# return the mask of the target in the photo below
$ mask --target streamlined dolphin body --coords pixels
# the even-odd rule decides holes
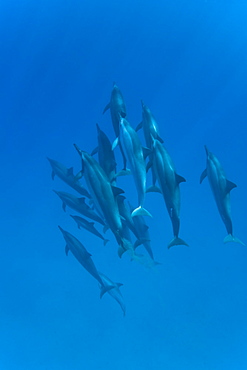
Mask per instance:
[[[188,245],[185,241],[178,237],[180,224],[180,195],[179,184],[186,181],[185,179],[177,174],[172,160],[166,149],[165,149],[160,141],[156,139],[153,139],[153,163],[156,175],[160,188],[162,194],[165,201],[169,216],[172,222],[174,238],[172,240],[168,245],[168,249],[169,248],[175,245]],[[147,191],[158,191],[152,187],[151,187]]]
[[[69,249],[70,250],[77,260],[101,285],[105,285],[104,284],[95,266],[91,257],[91,255],[77,238],[76,238],[71,234],[63,229],[59,226],[58,226],[63,235],[64,238],[66,242],[66,246],[65,251],[67,256],[68,254]]]
[[[105,293],[106,292],[114,298],[120,306],[123,312],[124,317],[126,313],[126,307],[124,303],[122,295],[119,288],[124,284],[120,283],[115,283],[111,280],[105,275],[103,273],[99,272],[99,274],[103,282],[103,285],[100,286],[101,290],[100,294],[100,298],[102,298]]]
[[[75,143],[74,145],[80,155],[82,162],[82,169],[81,173],[85,178],[86,183],[92,197],[95,207],[100,215],[101,214],[107,224],[114,234],[117,240],[118,244],[123,244],[122,224],[116,199],[116,195],[123,193],[123,190],[112,186],[107,177],[104,171],[94,158],[86,152],[81,150]]]
[[[113,152],[111,143],[107,136],[100,128],[98,124],[96,124],[97,128],[98,138],[98,147],[94,150],[92,154],[96,153],[97,152],[98,154],[98,158],[100,166],[102,167],[106,174],[108,178],[108,179],[112,185],[115,185],[116,169],[117,164],[116,163],[114,152]]]
[[[143,153],[143,149],[139,138],[135,130],[131,126],[127,120],[121,117],[120,122],[120,130],[119,137],[114,141],[113,146],[114,148],[121,141],[127,160],[128,160],[132,175],[133,175],[138,194],[138,198],[139,206],[132,212],[131,216],[143,215],[152,217],[150,213],[143,207],[145,197],[146,187],[146,166],[144,157]]]
[[[87,230],[93,234],[97,236],[104,241],[104,245],[106,245],[106,244],[109,240],[103,237],[99,232],[94,226],[94,222],[90,222],[83,218],[79,216],[71,215],[71,216],[77,224],[79,229],[82,228],[86,229]]]
[[[147,148],[151,149],[152,151],[152,142],[153,144],[152,138],[156,139],[163,143],[163,141],[159,134],[159,130],[158,125],[152,113],[149,108],[145,105],[143,101],[141,101],[142,107],[142,122],[137,126],[136,131],[137,131],[141,128],[143,128],[143,131]],[[156,179],[154,168],[152,166],[152,171],[153,185],[155,185]],[[152,162],[152,152],[149,157],[150,162]]]
[[[91,198],[90,194],[88,192],[80,183],[76,178],[76,177],[73,173],[73,167],[69,168],[69,169],[59,162],[49,158],[47,158],[51,165],[52,169],[52,179],[54,180],[55,175],[56,175],[71,187],[81,194],[82,195]]]
[[[224,171],[219,161],[215,155],[209,151],[205,145],[206,154],[207,158],[207,164],[206,168],[202,173],[200,179],[200,184],[207,175],[208,177],[209,183],[217,205],[218,210],[227,230],[228,234],[224,239],[224,243],[229,242],[236,242],[245,245],[244,243],[237,238],[233,236],[232,222],[231,217],[230,195],[230,191],[237,186],[237,185],[227,179]]]
[[[69,193],[60,191],[53,191],[59,196],[63,203],[62,207],[63,207],[64,212],[66,210],[66,206],[67,206],[75,210],[85,216],[96,221],[105,226],[105,223],[101,217],[94,212],[94,210],[87,205],[84,197],[78,198],[75,196]]]
[[[109,109],[110,109],[111,117],[114,130],[116,137],[120,136],[119,135],[119,125],[120,117],[126,118],[126,108],[123,96],[120,90],[116,84],[114,83],[112,91],[111,96],[110,102],[107,104],[103,112],[103,114]],[[123,157],[124,167],[124,171],[126,168],[126,159],[122,146],[121,142],[120,145],[120,149]]]

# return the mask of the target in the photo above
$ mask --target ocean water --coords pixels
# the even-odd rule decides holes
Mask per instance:
[[[247,267],[247,248],[237,243],[223,244],[226,231],[215,204],[207,179],[200,185],[199,180],[206,163],[204,144],[218,157],[229,179],[238,185],[231,193],[233,233],[247,244],[246,221],[247,217],[246,184],[247,133],[246,122],[247,70],[247,33],[246,24],[247,6],[244,2],[218,1],[93,1],[22,1],[2,0],[0,7],[0,29],[1,51],[0,65],[1,211],[0,369],[5,370],[92,370],[124,370],[164,369],[175,370],[247,370]],[[52,189],[76,193],[58,178],[51,180],[51,168],[47,156],[79,171],[81,167],[80,159],[73,146],[76,142],[83,150],[91,152],[97,144],[96,123],[106,132],[112,142],[115,138],[109,112],[101,113],[109,101],[114,80],[122,91],[126,103],[129,122],[135,127],[141,120],[141,98],[149,106],[159,125],[160,133],[180,175],[188,180],[181,184],[181,222],[180,235],[191,247],[177,246],[168,250],[167,245],[172,237],[172,228],[162,195],[150,193],[146,195],[145,206],[154,216],[147,220],[155,259],[161,264],[150,270],[132,260],[126,253],[120,260],[117,254],[117,244],[110,231],[105,234],[111,240],[105,247],[101,240],[84,230],[78,230],[69,215],[76,212],[62,210],[62,203]],[[74,234],[91,254],[97,268],[116,282],[124,283],[121,290],[126,307],[125,318],[119,305],[107,293],[101,300],[98,283],[71,255],[65,256],[65,243],[57,225]],[[137,195],[132,176],[117,179],[118,186],[124,189],[127,198],[137,206]],[[122,166],[120,151],[116,149],[118,169]],[[148,185],[152,177],[148,172]]]

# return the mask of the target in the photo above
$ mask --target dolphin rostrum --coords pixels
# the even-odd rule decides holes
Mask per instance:
[[[215,155],[209,151],[205,145],[206,154],[207,158],[207,164],[206,168],[202,173],[200,179],[200,184],[207,175],[209,182],[210,186],[216,202],[218,210],[227,230],[228,234],[224,239],[224,243],[229,242],[236,242],[245,245],[242,241],[237,238],[233,236],[232,222],[231,217],[230,195],[230,191],[237,186],[237,185],[227,179],[224,171],[219,161]]]

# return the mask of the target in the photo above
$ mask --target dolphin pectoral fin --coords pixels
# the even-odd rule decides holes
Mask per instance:
[[[68,244],[66,244],[65,248],[65,252],[66,256],[68,256],[69,248]]]
[[[224,243],[231,242],[235,242],[240,244],[244,246],[246,246],[246,244],[244,244],[241,240],[236,237],[235,238],[232,234],[228,234],[224,239]]]
[[[55,172],[56,171],[52,170],[52,174],[51,175],[53,181],[55,177]]]
[[[186,182],[186,179],[185,178],[181,176],[176,173],[175,175],[177,183],[178,184],[180,184],[182,182]]]
[[[205,169],[202,173],[200,177],[200,184],[201,184],[203,180],[204,180],[207,175],[207,169]]]
[[[114,150],[119,143],[119,138],[117,137],[113,142],[112,146],[112,150]]]
[[[151,168],[153,164],[152,161],[149,161],[146,166],[146,172],[147,174],[150,168]]]
[[[64,201],[62,204],[62,208],[64,211],[65,213],[66,211],[66,203]]]
[[[116,284],[119,289],[122,285],[123,287],[123,283],[116,283]]]
[[[123,169],[119,171],[114,177],[114,179],[115,179],[120,176],[126,176],[131,174],[131,173],[130,169]]]
[[[104,239],[104,247],[109,241],[109,239]]]
[[[75,181],[76,181],[80,180],[83,176],[83,170],[82,170],[78,172],[76,176],[75,174]]]
[[[155,185],[151,186],[146,189],[146,193],[150,192],[154,192],[161,193],[162,195],[162,191]]]
[[[108,103],[105,107],[103,111],[103,115],[109,108],[110,110],[110,103]]]
[[[127,250],[121,246],[119,246],[118,251],[118,255],[121,259],[122,257],[122,256]]]
[[[172,247],[172,246],[179,245],[184,245],[189,247],[189,245],[182,239],[178,237],[174,237],[168,245],[168,249]]]
[[[95,155],[98,151],[98,146],[91,152],[91,156]]]
[[[162,143],[163,145],[164,141],[157,133],[157,135],[156,139]]]
[[[228,193],[234,188],[238,186],[234,183],[228,180],[226,180],[226,192]]]
[[[140,206],[138,207],[132,211],[131,216],[131,217],[140,216],[146,216],[153,217],[146,209]]]
[[[136,132],[142,128],[143,126],[143,122],[140,122],[137,126],[135,130]]]
[[[150,155],[152,152],[152,150],[146,147],[142,147],[143,152],[143,156],[145,160],[149,154]]]
[[[107,233],[106,232],[109,228],[109,226],[108,225],[104,225],[103,229],[103,233]]]

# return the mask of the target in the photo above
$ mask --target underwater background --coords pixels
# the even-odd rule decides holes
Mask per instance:
[[[247,107],[247,30],[246,26],[247,4],[242,1],[123,1],[22,1],[2,0],[0,7],[0,35],[1,47],[0,70],[1,204],[0,315],[0,368],[4,370],[106,369],[111,370],[133,369],[247,370],[247,248],[237,243],[223,243],[226,231],[215,204],[207,178],[200,186],[200,176],[206,165],[205,144],[219,159],[229,179],[238,185],[231,193],[232,217],[234,234],[247,244],[246,221]],[[52,182],[50,165],[46,157],[52,158],[79,172],[82,163],[72,144],[76,144],[90,153],[97,145],[96,122],[106,132],[112,143],[115,138],[109,111],[101,115],[109,99],[114,81],[121,89],[126,103],[129,121],[135,128],[141,120],[141,98],[148,105],[157,120],[164,143],[174,161],[178,173],[187,179],[181,186],[181,236],[191,247],[176,246],[168,250],[167,245],[172,237],[172,228],[162,195],[151,193],[146,194],[145,206],[154,216],[147,219],[155,260],[162,263],[150,270],[132,260],[126,253],[120,260],[117,254],[117,244],[109,230],[105,236],[111,240],[105,247],[102,241],[84,230],[78,230],[70,216],[71,210],[63,211],[61,202],[52,189],[73,192],[57,176]],[[74,234],[92,255],[95,266],[114,281],[123,283],[121,290],[126,307],[125,318],[119,305],[107,294],[101,299],[98,284],[70,253],[68,257],[64,253],[65,243],[57,225]],[[122,188],[132,203],[137,204],[137,195],[132,176],[117,179],[117,185]],[[119,170],[122,165],[120,151],[115,150]],[[144,144],[143,134],[139,131],[140,138]]]

